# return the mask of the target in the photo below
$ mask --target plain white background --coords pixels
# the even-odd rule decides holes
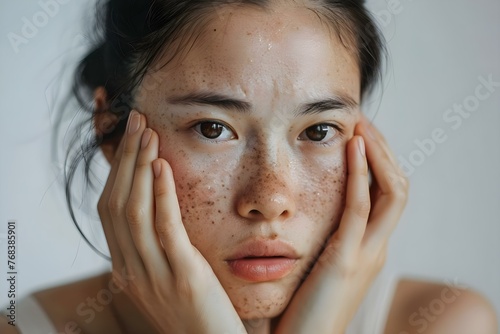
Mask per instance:
[[[367,2],[387,38],[390,59],[383,85],[383,92],[376,93],[366,105],[367,112],[384,134],[400,161],[405,163],[411,183],[409,203],[398,227],[392,237],[385,270],[407,276],[457,284],[480,291],[491,300],[500,316],[500,20],[500,0],[408,0],[394,1],[374,0]],[[89,18],[83,20],[85,9],[92,8],[86,0],[65,0],[39,28],[16,49],[9,40],[10,33],[22,36],[23,25],[45,10],[37,0],[10,2],[0,0],[0,108],[2,117],[0,123],[0,305],[6,302],[6,250],[5,236],[7,220],[17,220],[18,251],[17,255],[18,295],[23,296],[38,289],[91,275],[109,269],[109,263],[93,253],[80,237],[69,217],[61,184],[61,161],[52,159],[49,149],[57,95],[68,89],[69,82],[63,79],[68,70],[62,73],[84,51],[87,38],[82,27],[90,24]],[[476,89],[482,78],[499,83],[489,91],[481,88],[478,100]],[[460,117],[453,110],[464,104],[471,112]],[[85,223],[87,215],[82,214],[77,217]]]

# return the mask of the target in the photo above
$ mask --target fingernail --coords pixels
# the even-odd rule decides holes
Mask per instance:
[[[159,160],[155,160],[153,163],[153,167],[155,178],[156,178],[160,177],[161,173],[161,162]]]
[[[145,130],[142,136],[141,144],[141,148],[143,149],[146,148],[150,141],[152,134],[152,130],[149,128]]]
[[[132,111],[130,114],[129,119],[128,130],[128,134],[133,134],[139,129],[140,125],[140,115],[136,111]]]
[[[364,141],[362,137],[358,137],[358,146],[361,156],[365,157],[365,146]]]

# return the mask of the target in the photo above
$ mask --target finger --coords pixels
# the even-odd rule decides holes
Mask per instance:
[[[387,155],[390,160],[394,163],[396,160],[391,150],[390,150],[386,139],[382,134],[365,115],[362,115],[361,121],[367,129],[368,134],[374,139],[377,139]]]
[[[370,135],[375,138],[372,139],[377,139],[380,145],[383,149],[387,156],[396,167],[397,165],[397,170],[400,175],[404,176],[404,174],[397,163],[397,160],[389,146],[386,139],[380,131],[374,126],[372,122],[367,119],[366,116],[362,115],[362,120],[366,126]]]
[[[345,207],[338,230],[332,238],[336,248],[340,248],[341,253],[348,256],[356,254],[366,229],[366,225],[370,210],[370,201],[368,181],[368,172],[363,138],[359,136],[354,136],[349,142],[347,146],[347,181],[346,202]]]
[[[134,244],[127,221],[126,213],[126,209],[130,194],[133,180],[136,162],[140,144],[140,140],[145,127],[145,117],[137,112],[131,111],[124,139],[125,141],[114,185],[110,195],[109,202],[110,211],[114,230],[117,242],[119,245],[127,267],[134,270],[134,274],[144,273],[144,266],[137,250],[134,246]]]
[[[132,237],[146,269],[150,277],[158,276],[166,278],[170,270],[167,264],[167,259],[160,242],[154,226],[154,215],[155,206],[153,190],[154,174],[153,176],[152,161],[158,158],[158,135],[151,129],[146,129],[142,135],[140,152],[138,156],[135,168],[135,173],[131,192],[127,207],[127,217]]]
[[[396,168],[396,174],[390,174],[391,182],[396,182],[405,176],[404,172],[400,168],[392,151],[389,147],[385,138],[382,134],[363,113],[361,121],[364,126],[366,127],[367,133],[372,139],[376,139],[384,151],[387,157]],[[372,178],[371,186],[370,191],[372,202],[377,199],[380,195],[380,188],[377,182],[377,180]],[[363,135],[363,133],[358,130],[362,127],[356,127],[355,134]]]
[[[175,184],[171,167],[164,159],[158,159],[153,162],[153,168],[155,175],[154,188],[154,192],[156,207],[155,227],[173,272],[176,274],[184,273],[191,269],[190,265],[193,261],[193,257],[194,251],[186,231],[182,222],[182,218],[175,188]]]
[[[369,221],[365,235],[366,243],[380,244],[384,240],[388,238],[396,226],[403,209],[406,203],[408,187],[406,178],[399,173],[398,167],[389,157],[381,144],[381,140],[373,136],[369,135],[365,126],[360,126],[359,130],[365,140],[367,160],[373,172],[373,175],[379,189],[379,195],[372,204]]]
[[[124,259],[117,241],[114,230],[108,204],[110,195],[115,181],[121,156],[123,149],[123,144],[124,140],[121,140],[116,153],[111,163],[111,166],[108,178],[97,205],[98,211],[101,221],[113,264],[117,268],[122,268],[124,265]]]
[[[366,154],[374,179],[377,183],[382,193],[388,195],[396,195],[400,189],[397,182],[393,182],[392,178],[399,179],[400,176],[397,164],[391,158],[382,145],[382,141],[368,131],[370,130],[363,124],[358,124],[355,131],[360,134],[365,139],[366,149]]]

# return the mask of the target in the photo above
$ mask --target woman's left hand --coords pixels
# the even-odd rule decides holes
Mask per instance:
[[[388,240],[398,221],[406,204],[408,195],[408,181],[399,167],[383,136],[362,115],[362,121],[358,123],[353,137],[347,145],[347,162],[348,168],[346,205],[338,230],[333,234],[309,275],[296,292],[287,308],[279,319],[274,332],[290,334],[297,333],[344,333],[371,285],[385,263]],[[370,188],[368,179],[368,163],[372,169],[374,178]]]

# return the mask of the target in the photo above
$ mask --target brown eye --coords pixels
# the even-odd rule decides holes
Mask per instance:
[[[232,131],[228,127],[223,124],[217,122],[211,121],[206,121],[198,123],[194,126],[194,130],[200,134],[204,138],[212,140],[216,139],[227,140],[233,139],[235,137]],[[228,134],[223,135],[225,131]],[[222,138],[220,138],[221,136],[222,134]]]
[[[209,122],[205,122],[200,124],[200,130],[201,134],[210,139],[214,139],[220,136],[224,127],[221,124]]]
[[[299,137],[300,140],[305,140],[300,138],[304,133],[310,141],[321,141],[327,137],[327,135],[331,137],[336,135],[337,131],[337,130],[334,125],[328,124],[317,124],[307,128]]]

